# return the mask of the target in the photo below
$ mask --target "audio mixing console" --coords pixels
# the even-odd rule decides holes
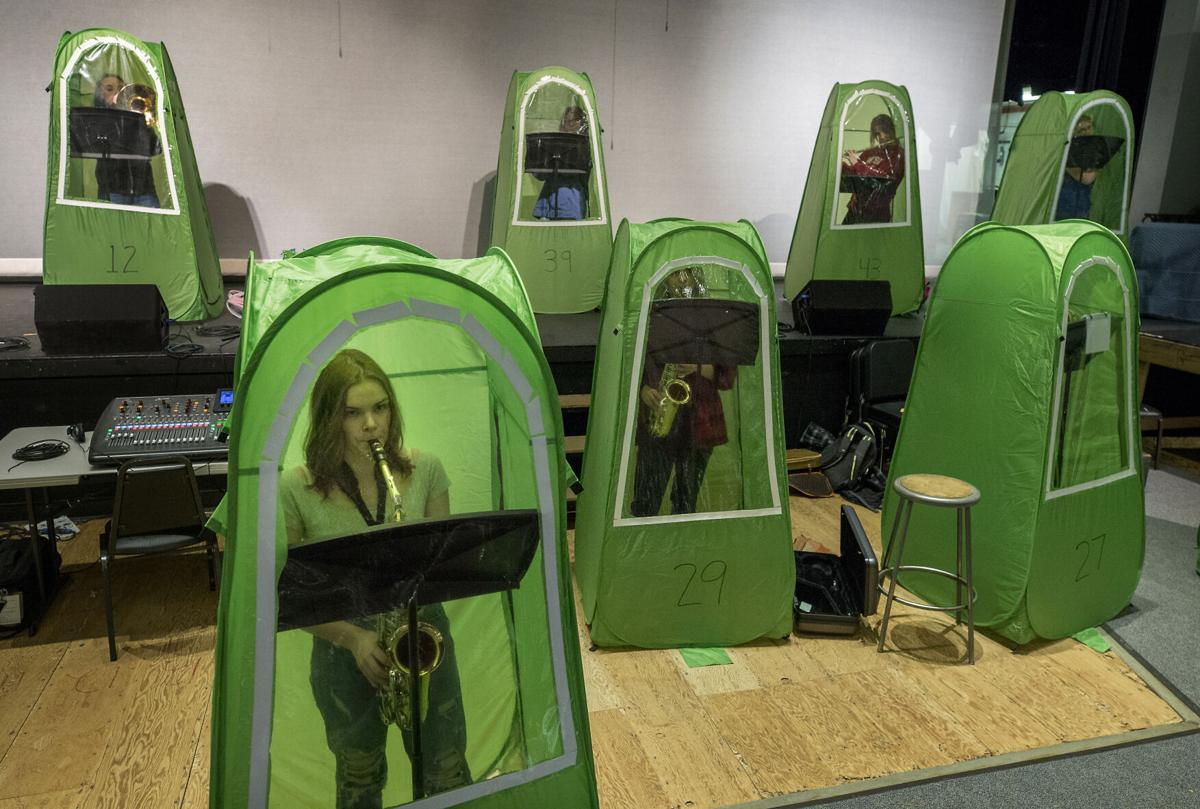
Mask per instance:
[[[110,403],[98,421],[89,450],[89,461],[93,464],[118,464],[128,459],[183,455],[194,461],[224,460],[227,455],[227,422],[234,398],[231,389],[222,389],[213,394],[165,396],[119,397]]]

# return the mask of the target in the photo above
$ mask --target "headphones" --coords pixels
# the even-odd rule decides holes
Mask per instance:
[[[83,423],[79,422],[80,423],[74,423],[67,427],[67,433],[70,438],[74,439],[79,446],[83,447],[85,443],[85,432]]]

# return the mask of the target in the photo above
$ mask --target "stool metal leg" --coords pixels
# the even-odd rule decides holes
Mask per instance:
[[[955,604],[960,606],[964,603],[962,599],[963,564],[963,509],[956,507],[956,566],[955,570],[957,578],[955,582],[956,594]],[[960,625],[962,621],[962,608],[955,610],[955,625]]]
[[[912,509],[913,503],[906,499],[902,499],[901,509],[897,514],[896,521],[893,526],[892,537],[889,541],[889,547],[885,555],[885,562],[890,557],[892,546],[896,539],[896,533],[902,516],[904,523],[903,527],[899,532],[899,544],[896,550],[896,564],[892,569],[883,617],[880,626],[877,651],[883,651],[892,606],[894,601],[900,564],[903,558],[903,550]],[[884,571],[889,569],[885,564]]]
[[[900,497],[899,504],[888,541],[884,549],[884,556],[881,565],[881,570],[887,569],[894,545],[898,527],[906,506],[908,503],[907,499]]]
[[[973,605],[975,593],[973,585],[973,567],[971,537],[971,530],[970,507],[968,506],[963,509],[962,521],[965,525],[965,551],[967,594],[967,625],[968,661],[971,665],[975,662],[974,647],[974,634]]]

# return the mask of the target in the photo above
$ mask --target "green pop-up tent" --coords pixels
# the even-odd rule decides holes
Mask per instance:
[[[752,225],[663,220],[635,226],[622,221],[614,243],[593,380],[575,537],[576,573],[593,642],[601,646],[662,647],[724,645],[789,635],[795,575],[787,494],[773,284],[761,239]],[[661,398],[667,387],[678,402],[669,426],[652,429],[653,416],[673,410]],[[686,398],[676,382],[687,384]]]
[[[196,164],[180,92],[165,45],[143,41],[113,29],[92,29],[63,35],[57,48],[51,91],[43,260],[43,277],[46,284],[156,284],[172,319],[184,321],[204,320],[219,313],[224,303],[221,273],[202,185]]]
[[[397,240],[381,237],[350,237],[331,241],[303,250],[283,260],[257,260],[253,253],[249,255],[244,290],[244,308],[233,378],[236,388],[253,351],[272,323],[288,306],[311,288],[342,273],[368,265],[405,261],[409,259],[435,259],[432,254],[417,246]],[[510,294],[520,307],[520,297],[514,288]]]
[[[1130,108],[1122,97],[1110,91],[1100,90],[1082,94],[1045,93],[1026,111],[1015,132],[992,214],[993,221],[1014,225],[1044,224],[1067,219],[1086,219],[1102,224],[1126,241],[1129,234],[1129,204],[1132,187],[1134,133]]]
[[[1105,621],[1127,605],[1140,575],[1144,545],[1144,514],[1136,392],[1138,313],[1136,278],[1125,246],[1109,231],[1091,222],[1076,221],[1020,228],[985,222],[963,235],[943,266],[929,307],[890,472],[891,479],[910,473],[945,473],[976,485],[983,497],[972,512],[976,622],[1022,644],[1035,637],[1061,638]],[[916,507],[912,512],[903,562],[951,570],[955,569],[954,510]],[[902,584],[935,604],[954,604],[954,584],[937,577],[904,574]],[[885,538],[893,528],[899,500],[889,485],[883,516]]]
[[[334,242],[277,262],[251,262],[245,336],[250,348],[239,373],[231,425],[227,554],[219,609],[213,708],[211,807],[329,807],[335,804],[335,783],[357,783],[330,750],[346,745],[345,732],[326,725],[328,712],[344,710],[346,689],[371,696],[354,725],[380,727],[373,690],[354,668],[331,681],[312,631],[288,616],[309,602],[344,611],[312,621],[343,620],[372,629],[383,606],[414,589],[449,581],[469,595],[444,600],[443,639],[450,658],[431,674],[426,698],[434,703],[425,722],[425,797],[414,800],[416,786],[399,726],[385,726],[386,779],[382,805],[504,807],[597,805],[565,539],[565,462],[557,397],[520,279],[505,253],[495,248],[479,259],[442,262],[409,245],[372,238]],[[371,542],[342,536],[304,536],[297,546],[290,504],[321,497],[299,483],[309,440],[320,432],[310,407],[325,371],[352,356],[369,356],[390,384],[403,446],[415,452],[414,489],[422,457],[439,459],[447,482],[450,519],[426,538],[419,513],[404,546],[370,558],[358,555]],[[513,519],[537,539],[536,553],[515,590],[477,595],[473,581],[490,581],[489,554],[449,550]],[[462,735],[453,750],[464,759],[468,777],[448,784],[435,778],[445,747],[430,741],[430,727]],[[419,557],[428,546],[426,567],[400,575],[389,567]],[[297,584],[332,597],[324,602],[297,600]],[[314,552],[335,567],[298,567],[303,554]],[[333,409],[334,436],[358,415]],[[439,702],[438,689],[458,688],[456,699]],[[344,407],[351,408],[351,386],[343,394]],[[328,513],[315,505],[303,518]],[[403,499],[413,510],[411,487]]]
[[[601,301],[612,242],[612,231],[596,97],[588,75],[552,65],[532,72],[514,72],[510,83],[501,134],[491,232],[491,244],[502,247],[516,263],[536,313],[578,313],[596,308]]]
[[[881,81],[868,81],[855,84],[835,84],[827,101],[814,148],[786,267],[785,295],[793,299],[812,280],[887,280],[890,285],[893,315],[917,309],[922,300],[924,281],[923,240],[914,123],[907,89]]]

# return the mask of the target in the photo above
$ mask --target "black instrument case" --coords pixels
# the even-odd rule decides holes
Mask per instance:
[[[875,614],[878,603],[879,562],[853,507],[844,504],[841,508],[840,533],[840,555],[800,551],[794,552],[797,575],[793,605],[795,630],[799,633],[811,633],[829,635],[852,635],[856,633],[861,617]]]

